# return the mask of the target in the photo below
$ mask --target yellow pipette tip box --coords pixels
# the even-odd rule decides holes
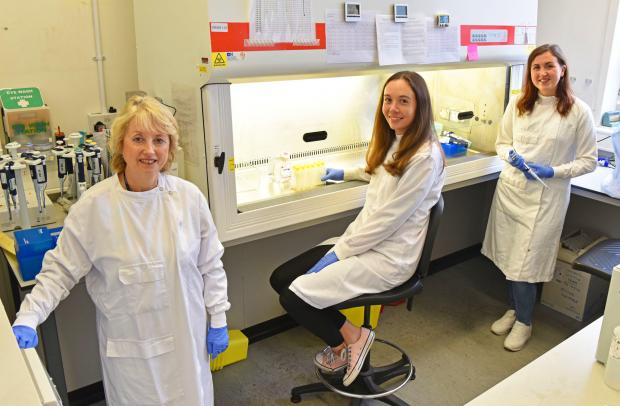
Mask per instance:
[[[229,344],[228,348],[214,359],[212,357],[210,364],[211,372],[220,370],[225,366],[243,360],[247,358],[248,348],[249,342],[247,337],[239,330],[229,330]]]

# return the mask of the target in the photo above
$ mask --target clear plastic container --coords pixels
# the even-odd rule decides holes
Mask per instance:
[[[42,151],[50,150],[52,147],[51,134],[49,130],[46,122],[41,121],[39,122],[35,122],[31,124],[31,127],[34,128],[34,132],[31,137],[33,150]]]

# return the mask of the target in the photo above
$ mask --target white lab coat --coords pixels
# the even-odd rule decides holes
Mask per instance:
[[[556,109],[557,97],[539,96],[532,113],[518,117],[516,106],[517,98],[511,99],[504,115],[496,144],[498,156],[507,161],[510,149],[515,149],[528,162],[553,166],[554,178],[542,180],[550,187],[546,190],[537,180],[528,180],[521,171],[507,164],[501,172],[495,193],[482,249],[482,253],[493,261],[505,275],[508,280],[531,282],[546,282],[552,280],[563,225],[570,198],[570,179],[592,171],[596,168],[597,151],[592,114],[588,106],[578,98],[568,115],[562,118]]]
[[[158,187],[150,191],[137,193],[123,190],[116,175],[91,188],[72,208],[66,220],[56,248],[46,254],[36,285],[22,304],[15,323],[36,328],[84,275],[87,288],[96,308],[97,327],[106,398],[108,405],[213,405],[213,388],[206,347],[207,311],[211,316],[211,325],[218,328],[226,325],[225,311],[230,307],[227,298],[227,282],[221,259],[223,251],[204,196],[194,185],[175,177],[161,174],[158,180]]]
[[[368,185],[364,207],[342,236],[338,238],[333,249],[340,260],[319,272],[300,276],[295,279],[289,288],[309,305],[320,309],[331,306],[362,294],[386,291],[403,283],[412,276],[418,263],[426,234],[430,210],[438,200],[444,183],[445,173],[440,147],[435,143],[423,145],[411,160],[402,176],[394,177],[381,166],[376,169]],[[345,170],[345,179],[359,178],[369,179],[360,169],[355,172]],[[397,150],[399,138],[396,139],[387,155],[386,162],[390,160],[393,153]]]

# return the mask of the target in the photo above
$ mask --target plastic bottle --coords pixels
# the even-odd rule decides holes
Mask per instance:
[[[608,358],[605,369],[604,382],[610,387],[616,390],[620,390],[620,326],[617,326],[613,332]]]

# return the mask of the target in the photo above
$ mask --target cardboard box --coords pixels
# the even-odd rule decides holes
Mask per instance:
[[[568,263],[558,260],[556,264],[556,268],[555,275],[553,280],[544,284],[541,297],[541,303],[559,312],[579,321],[589,320],[593,316],[602,312],[606,300],[609,282],[590,274],[572,269],[572,265]]]

